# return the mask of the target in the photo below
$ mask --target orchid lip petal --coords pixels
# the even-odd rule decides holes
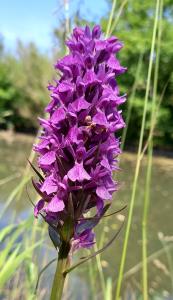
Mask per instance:
[[[85,180],[89,180],[91,179],[90,175],[86,172],[83,166],[83,162],[79,163],[76,162],[73,168],[69,171],[67,175],[70,180],[76,182],[74,181],[78,181],[81,182]]]
[[[61,200],[56,196],[55,195],[49,203],[47,207],[47,210],[51,212],[56,212],[63,211],[63,210],[65,206],[63,201]]]

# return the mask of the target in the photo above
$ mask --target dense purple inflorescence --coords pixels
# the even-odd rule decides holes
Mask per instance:
[[[94,238],[93,227],[99,222],[90,222],[84,218],[87,211],[95,206],[98,219],[103,215],[106,200],[111,200],[113,192],[117,189],[117,184],[113,179],[113,171],[118,169],[117,157],[120,152],[120,140],[114,136],[118,130],[125,126],[118,106],[126,101],[125,95],[120,96],[116,80],[116,77],[124,72],[126,68],[122,67],[116,57],[116,53],[122,48],[122,45],[116,37],[111,37],[107,39],[100,38],[101,34],[101,30],[99,26],[95,26],[91,32],[87,25],[85,29],[75,28],[71,37],[66,43],[71,53],[57,61],[55,68],[61,72],[61,78],[55,81],[55,85],[50,85],[49,89],[51,93],[51,100],[46,109],[49,114],[49,119],[40,119],[40,123],[43,129],[40,139],[40,143],[34,146],[34,150],[39,153],[38,163],[44,175],[42,180],[34,184],[42,197],[35,207],[35,216],[42,212],[49,224],[53,224],[55,227],[62,226],[68,217],[70,212],[69,200],[70,196],[74,212],[74,218],[73,229],[70,241],[73,249],[92,246],[94,242]]]

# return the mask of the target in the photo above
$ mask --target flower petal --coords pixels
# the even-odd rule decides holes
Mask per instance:
[[[78,98],[78,99],[74,101],[71,105],[74,110],[74,111],[78,112],[83,109],[87,109],[90,105],[84,98]]]
[[[48,195],[57,191],[57,185],[55,181],[54,181],[52,176],[50,176],[46,178],[41,188],[42,193],[43,192],[46,192]]]
[[[105,114],[102,112],[98,112],[93,118],[93,122],[99,125],[106,126],[107,126],[107,120]]]
[[[40,211],[43,209],[45,202],[42,198],[41,200],[39,200],[34,208],[34,216],[37,217]]]
[[[97,186],[96,193],[100,198],[105,200],[113,198],[112,197],[112,196],[105,187],[106,186],[99,186],[98,188]]]
[[[83,162],[79,163],[76,162],[74,167],[69,171],[67,175],[70,180],[74,182],[77,181],[82,182],[84,180],[89,180],[91,179],[90,175],[86,172],[83,166]]]
[[[48,152],[39,159],[39,161],[40,165],[44,166],[48,166],[52,164],[54,161],[55,163],[56,157],[56,155],[54,151],[50,151]]]
[[[63,210],[65,206],[63,201],[61,200],[56,196],[55,195],[49,203],[47,207],[47,210],[51,212],[56,212],[63,211]]]
[[[52,113],[51,119],[52,123],[57,124],[61,121],[65,119],[66,116],[65,111],[63,108],[58,108],[58,110],[57,108],[53,114]]]

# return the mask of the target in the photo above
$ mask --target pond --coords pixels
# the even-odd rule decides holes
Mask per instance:
[[[172,278],[170,262],[168,262],[166,251],[163,247],[163,242],[158,238],[164,234],[164,245],[169,246],[169,254],[171,255],[173,237],[172,236],[172,206],[173,184],[173,159],[164,157],[154,156],[153,161],[151,191],[148,225],[148,245],[149,267],[149,286],[151,294],[156,292],[166,296],[172,294]],[[34,138],[32,137],[17,135],[8,138],[4,135],[0,141],[0,210],[2,211],[5,204],[9,201],[11,192],[19,185],[23,177],[28,158]],[[140,265],[142,254],[141,242],[142,232],[141,228],[144,196],[146,173],[146,165],[147,161],[145,156],[142,164],[138,186],[132,225],[125,268],[125,278],[124,282],[125,290],[135,289],[141,291],[141,267]],[[125,153],[121,156],[120,165],[121,169],[117,175],[119,183],[119,190],[114,197],[111,211],[115,211],[126,205],[128,206],[124,211],[104,220],[97,230],[99,238],[104,229],[105,235],[105,243],[111,238],[127,216],[132,187],[132,184],[136,160],[136,155],[132,153]],[[125,224],[117,239],[103,255],[101,263],[103,267],[105,276],[112,278],[113,284],[117,277],[122,249],[125,228]],[[20,199],[15,197],[8,208],[5,212],[0,220],[0,228],[12,222],[12,220],[18,221],[25,218],[32,213],[32,209],[25,188]],[[74,281],[80,282],[86,287],[89,285],[88,276],[80,270],[79,274],[75,271]],[[32,186],[28,183],[28,190]],[[30,191],[32,196],[34,191]]]

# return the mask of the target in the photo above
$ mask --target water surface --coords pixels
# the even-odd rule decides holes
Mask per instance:
[[[173,159],[154,156],[153,163],[151,189],[151,201],[149,210],[148,227],[148,256],[153,254],[164,247],[158,237],[158,233],[161,232],[167,237],[166,245],[170,244],[172,233],[172,206],[173,184]],[[22,180],[27,162],[27,158],[30,154],[33,137],[28,137],[17,135],[10,138],[1,138],[0,143],[0,209],[2,210],[10,195],[13,190]],[[126,272],[138,264],[141,260],[141,240],[142,232],[141,228],[146,176],[146,165],[147,161],[145,157],[142,164],[137,191],[132,227],[128,249],[125,271]],[[117,210],[126,204],[129,205],[136,160],[136,154],[124,153],[121,158],[120,165],[122,170],[114,176],[118,179],[120,186],[119,191],[115,194],[111,211]],[[149,284],[151,294],[156,292],[167,295],[172,292],[170,266],[164,251],[163,254],[149,262]],[[0,224],[1,228],[14,220],[17,222],[31,214],[32,210],[25,187],[21,197],[15,197],[1,219]],[[116,242],[102,255],[102,263],[106,277],[111,277],[114,283],[116,281],[122,249],[122,245],[124,236],[124,230],[123,228]],[[122,223],[124,218],[127,214],[128,208],[124,211],[105,220],[97,230],[98,241],[104,229],[105,233],[105,243],[111,238]],[[137,267],[135,272],[126,277],[124,284],[126,288],[140,291],[141,287],[141,269]],[[74,282],[84,284],[84,289],[90,285],[88,277],[84,271],[85,267],[75,273]],[[30,183],[28,183],[28,189],[33,201],[35,196]],[[172,250],[169,254],[172,255]]]

